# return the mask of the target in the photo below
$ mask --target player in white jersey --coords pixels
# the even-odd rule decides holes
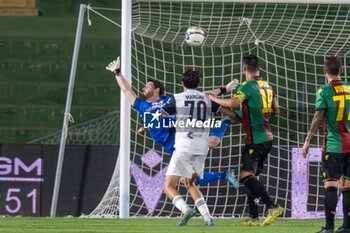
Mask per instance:
[[[207,154],[208,150],[208,143],[207,139],[209,135],[210,128],[209,124],[211,119],[211,101],[209,97],[205,94],[196,90],[192,89],[186,89],[186,91],[174,95],[172,100],[171,98],[168,103],[171,105],[165,106],[165,108],[171,108],[176,109],[176,117],[177,122],[176,127],[176,132],[178,132],[175,137],[175,146],[176,151],[186,152],[194,154]],[[204,122],[209,122],[206,127],[203,128]]]
[[[176,115],[176,119],[175,150],[169,164],[164,187],[164,192],[177,208],[184,214],[184,218],[177,225],[182,226],[187,224],[188,220],[192,218],[196,213],[195,209],[191,209],[177,190],[176,186],[180,181],[185,184],[186,189],[190,192],[196,206],[204,219],[205,225],[213,226],[215,224],[211,216],[207,205],[202,194],[196,186],[193,181],[197,176],[203,173],[205,163],[205,159],[208,152],[208,139],[210,128],[215,123],[211,119],[212,112],[219,112],[220,106],[212,102],[209,97],[205,94],[196,90],[200,81],[200,72],[189,70],[182,75],[182,84],[184,88],[184,92],[174,95],[162,109],[163,114],[168,115]]]

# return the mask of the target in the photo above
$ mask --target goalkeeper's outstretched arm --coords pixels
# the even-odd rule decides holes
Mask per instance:
[[[128,99],[131,104],[132,105],[133,105],[137,97],[136,93],[131,89],[131,87],[124,77],[120,74],[116,74],[115,77],[116,80],[119,86]]]
[[[119,86],[128,99],[131,104],[132,105],[133,105],[137,97],[136,93],[132,90],[130,85],[121,73],[120,66],[120,57],[117,58],[117,59],[113,61],[107,66],[106,65],[106,69],[110,71],[114,74],[115,74],[115,78]]]

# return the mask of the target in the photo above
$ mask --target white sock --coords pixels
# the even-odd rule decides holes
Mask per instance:
[[[178,195],[173,198],[172,202],[176,207],[178,209],[184,214],[186,214],[191,210],[190,208],[185,201],[181,195]]]
[[[207,205],[204,199],[205,198],[197,198],[199,199],[195,200],[195,204],[197,208],[203,217],[204,219],[204,221],[209,221],[211,218],[211,216]]]

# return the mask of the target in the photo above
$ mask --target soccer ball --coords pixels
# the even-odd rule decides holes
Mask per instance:
[[[185,40],[188,45],[193,46],[198,46],[202,45],[205,39],[206,35],[205,31],[200,27],[196,26],[192,26],[188,28],[185,34]]]

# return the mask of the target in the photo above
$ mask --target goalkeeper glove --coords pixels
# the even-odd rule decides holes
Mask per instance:
[[[119,76],[121,74],[120,61],[120,56],[118,56],[118,58],[110,63],[108,63],[110,64],[106,66],[106,70],[108,70],[112,72],[114,74]]]
[[[235,79],[233,80],[229,83],[226,85],[226,91],[228,92],[232,92],[230,91],[236,90],[236,89],[239,85],[240,84],[238,79]]]
[[[236,90],[236,89],[239,85],[240,84],[238,79],[235,79],[233,80],[225,86],[220,88],[220,94],[218,95],[226,94],[224,93],[230,92]]]

